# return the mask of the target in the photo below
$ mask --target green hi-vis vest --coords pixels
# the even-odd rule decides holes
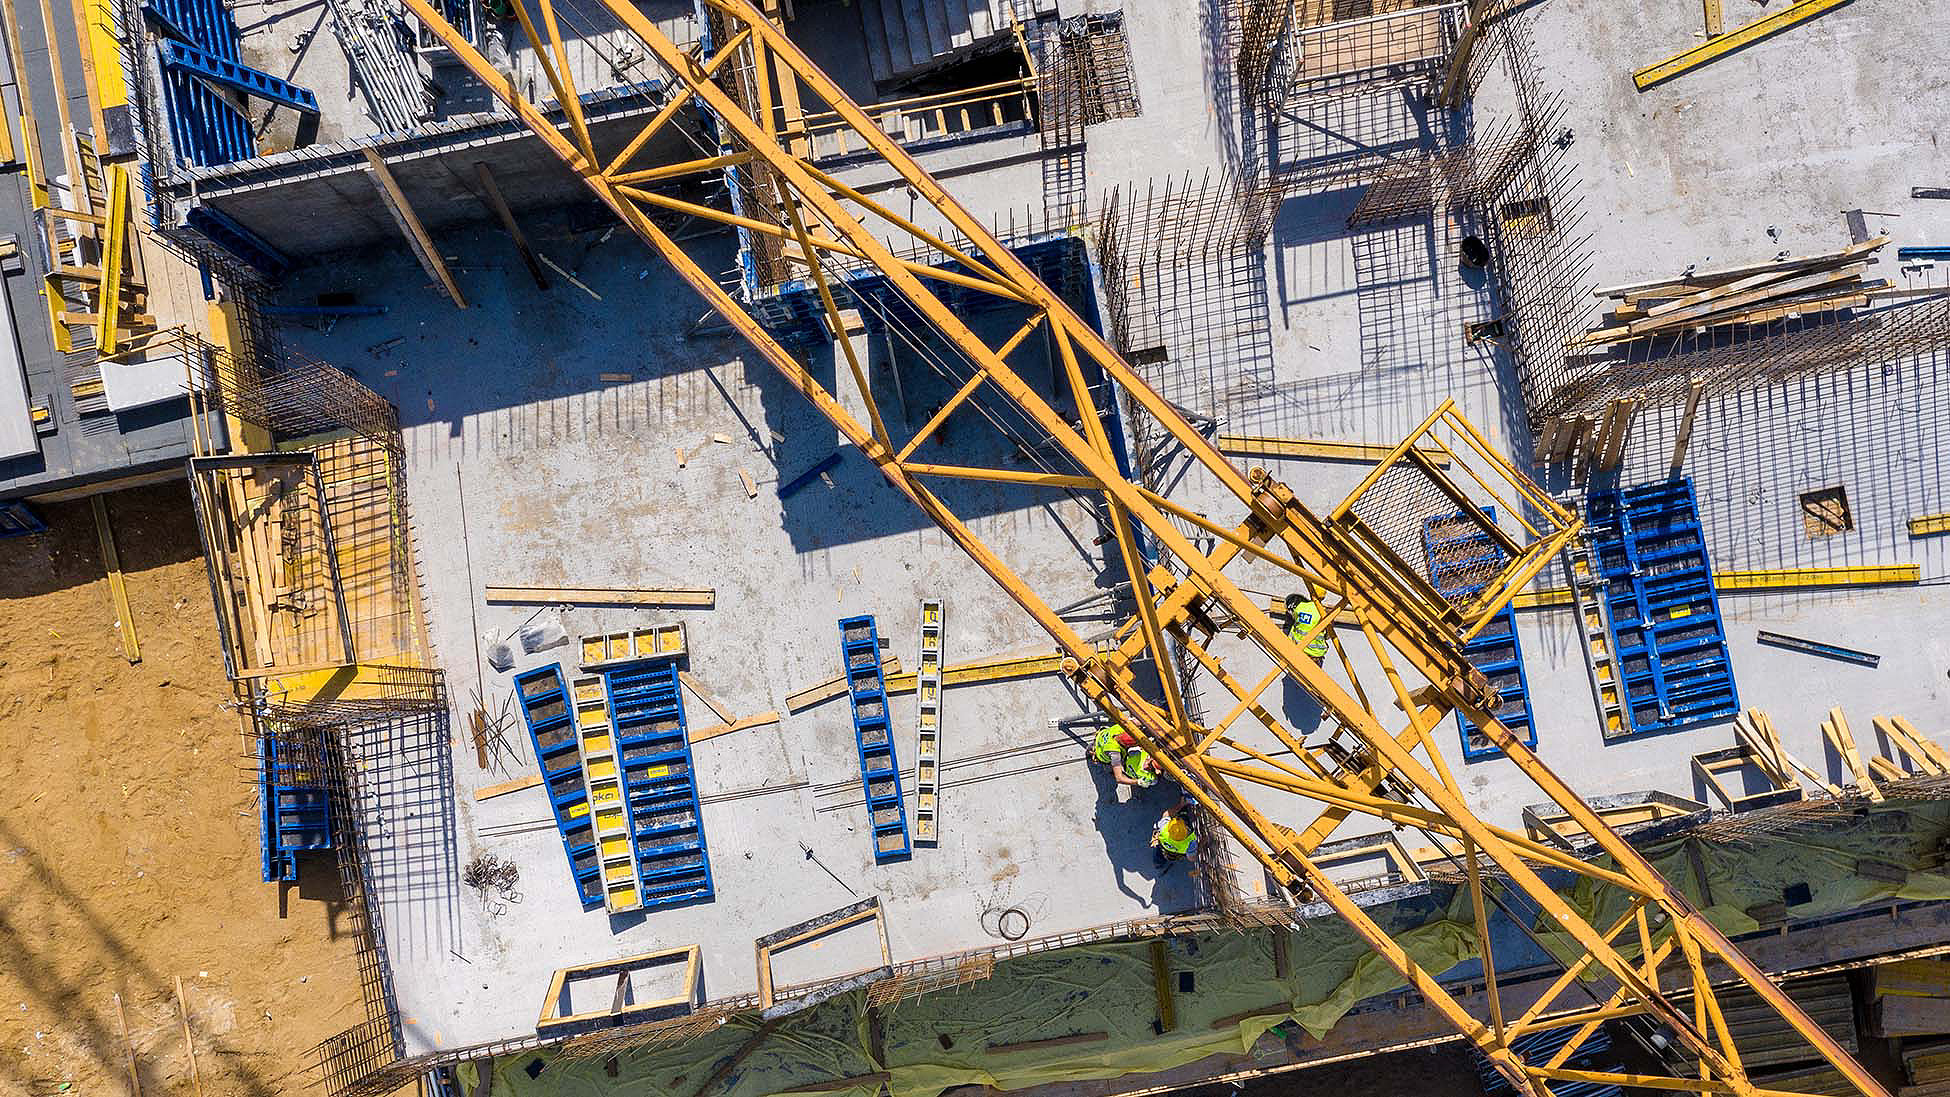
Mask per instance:
[[[1095,761],[1108,765],[1112,761],[1111,754],[1123,750],[1115,740],[1126,732],[1119,724],[1111,724],[1099,729],[1093,746],[1092,757]]]
[[[1182,857],[1188,855],[1195,845],[1197,840],[1195,832],[1191,832],[1188,825],[1188,832],[1182,841],[1173,839],[1168,832],[1168,828],[1161,827],[1158,834],[1160,847],[1173,855]]]
[[[1298,644],[1321,618],[1318,605],[1311,601],[1301,601],[1293,609],[1291,622],[1288,627],[1288,636]],[[1307,644],[1304,649],[1306,654],[1316,659],[1324,659],[1330,646],[1324,629],[1315,639]]]
[[[1155,783],[1156,776],[1147,765],[1148,755],[1142,747],[1134,746],[1125,749],[1123,755],[1123,767],[1126,775],[1143,785],[1148,786]]]

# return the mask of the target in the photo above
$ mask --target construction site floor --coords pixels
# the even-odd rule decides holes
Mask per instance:
[[[187,490],[179,482],[107,496],[140,640],[141,664],[124,660],[87,501],[37,507],[50,532],[0,541],[0,713],[8,749],[0,753],[0,971],[0,1093],[125,1093],[128,1046],[134,1049],[144,1095],[191,1094],[191,1073],[175,994],[180,978],[203,1094],[270,1097],[304,1088],[310,1046],[363,1020],[355,952],[329,860],[288,888],[261,883],[251,773],[234,715],[222,707],[229,696]],[[120,992],[126,1007],[127,1044],[114,996]]]

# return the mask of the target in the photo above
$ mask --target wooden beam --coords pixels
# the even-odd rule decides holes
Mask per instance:
[[[104,495],[97,494],[90,497],[98,537],[98,541],[114,608],[118,618],[122,644],[129,663],[136,664],[141,661],[138,636],[107,510]]]
[[[1171,971],[1165,941],[1161,938],[1153,938],[1148,943],[1149,960],[1153,976],[1154,992],[1158,1013],[1159,1030],[1162,1035],[1176,1029],[1175,1003],[1171,983]]]
[[[1691,384],[1687,401],[1673,449],[1668,472],[1675,477],[1680,472],[1688,449],[1695,425],[1697,413],[1704,387],[1704,379],[1695,379]]]
[[[477,802],[482,801],[510,793],[538,786],[543,783],[543,779],[538,773],[479,788],[473,793]]]
[[[691,1097],[706,1097],[711,1090],[763,1044],[786,1017],[777,1017],[766,1021],[722,1063],[718,1065],[699,1087],[692,1093]]]
[[[1106,1032],[1086,1032],[1071,1035],[1010,1043],[987,1045],[987,1050],[992,1053],[1013,1053],[1099,1042],[1107,1040],[1110,1035]]]
[[[1947,771],[1930,749],[1930,745],[1915,738],[1893,720],[1885,717],[1874,717],[1873,724],[1884,736],[1893,748],[1911,759],[1919,770],[1926,775],[1940,775]]]
[[[1877,785],[1871,772],[1865,764],[1840,708],[1832,708],[1821,726],[1823,734],[1845,764],[1859,786],[1872,802],[1882,802],[1884,797]]]
[[[1745,46],[1761,40],[1844,4],[1850,0],[1798,0],[1800,1],[1746,25],[1635,72],[1633,78],[1638,89],[1642,91],[1674,78]]]
[[[518,253],[539,289],[546,291],[550,286],[534,253],[514,218],[512,211],[506,202],[487,163],[476,161],[475,170],[487,203],[513,241]]]
[[[130,1033],[123,994],[117,993],[113,996],[119,1019],[128,1073],[130,1097],[142,1097],[143,1093],[141,1085],[138,1062]]]
[[[728,708],[689,671],[679,671],[679,680],[721,720],[726,724],[734,723],[736,719]]]
[[[821,1081],[784,1089],[777,1091],[783,1093],[811,1093],[832,1092],[870,1085],[883,1084],[892,1078],[888,1072],[882,1071]]]
[[[1699,272],[1677,279],[1657,279],[1598,288],[1592,291],[1594,297],[1632,300],[1642,297],[1673,296],[1724,283],[1743,276],[1771,271],[1803,271],[1847,261],[1872,252],[1889,243],[1889,236],[1878,237],[1834,251]]]
[[[429,277],[438,283],[459,308],[466,309],[468,305],[429,234],[409,204],[397,181],[377,151],[369,147],[363,150],[370,171],[391,215],[407,240],[409,247]]]
[[[1451,58],[1449,68],[1439,100],[1442,106],[1453,110],[1461,106],[1462,93],[1467,84],[1467,72],[1474,48],[1484,28],[1485,21],[1494,5],[1494,0],[1473,0],[1469,8],[1465,23]]]
[[[97,356],[113,355],[118,349],[122,269],[127,255],[129,208],[127,170],[122,164],[108,166],[107,225],[105,231],[101,267],[103,276],[98,288],[97,305],[99,319],[96,325]]]
[[[1938,744],[1930,737],[1924,734],[1903,716],[1893,716],[1891,722],[1919,745],[1946,773],[1950,773],[1950,752]]]
[[[781,720],[781,714],[774,710],[689,733],[687,737],[690,744],[694,745],[725,735],[754,728],[778,724]]]
[[[1724,33],[1724,24],[1721,0],[1703,0],[1704,29],[1708,39],[1716,38]]]
[[[630,605],[681,608],[715,608],[715,588],[638,588],[496,586],[484,587],[484,600],[491,603],[525,603],[589,605]]]
[[[196,1057],[194,1040],[189,1018],[181,977],[175,976],[175,991],[182,1031],[185,1041],[191,1080],[196,1097],[202,1097],[200,1078]]]
[[[842,673],[813,686],[801,690],[786,697],[787,712],[796,712],[847,693],[847,676]],[[881,660],[882,675],[892,676],[900,673],[900,663],[897,656],[887,656]]]

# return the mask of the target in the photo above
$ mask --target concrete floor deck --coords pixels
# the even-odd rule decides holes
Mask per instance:
[[[476,309],[455,312],[398,251],[309,270],[288,291],[295,302],[319,290],[353,289],[392,313],[299,339],[398,403],[406,425],[414,531],[433,642],[462,708],[476,688],[476,639],[514,629],[530,608],[482,605],[480,585],[712,585],[718,608],[681,614],[579,608],[562,616],[571,634],[679,616],[690,626],[693,672],[739,714],[783,707],[783,696],[837,672],[836,618],[869,611],[908,662],[920,598],[947,602],[949,660],[1041,647],[1031,623],[854,453],[823,483],[781,505],[773,487],[833,449],[834,432],[733,340],[682,338],[699,307],[632,239],[534,226],[540,249],[576,271],[604,301],[563,285],[538,295],[499,233],[483,230],[442,240]],[[1143,843],[1156,803],[1117,804],[1051,721],[1082,711],[1058,680],[1040,679],[950,692],[944,741],[950,776],[942,847],[895,867],[872,867],[852,799],[853,757],[843,704],[833,703],[698,748],[718,900],[625,923],[576,909],[539,792],[475,804],[471,789],[523,771],[480,772],[458,743],[460,863],[487,849],[521,864],[524,901],[496,918],[467,894],[436,918],[389,918],[389,944],[411,1051],[526,1034],[553,969],[698,940],[713,996],[751,989],[749,939],[852,899],[799,849],[802,840],[854,890],[884,897],[897,960],[989,944],[983,910],[1022,904],[1038,934],[1182,907],[1192,899],[1181,872],[1154,879]],[[1941,242],[1943,213],[1889,193],[1896,183],[1942,184],[1946,153],[1924,140],[1950,113],[1926,34],[1883,37],[1872,61],[1861,43],[1891,20],[1942,27],[1943,15],[1921,0],[1895,0],[1896,16],[1854,4],[1642,97],[1630,90],[1629,70],[1689,41],[1698,8],[1666,0],[1623,18],[1590,0],[1558,0],[1537,17],[1542,72],[1572,94],[1568,117],[1592,206],[1601,281],[1839,245],[1842,205],[1897,210],[1899,243]],[[1872,366],[1708,406],[1690,461],[1717,567],[1916,562],[1925,586],[1835,594],[1729,595],[1722,600],[1742,702],[1768,710],[1801,756],[1840,776],[1814,725],[1831,704],[1857,717],[1902,712],[1930,732],[1945,726],[1944,548],[1902,532],[1908,514],[1943,507],[1940,359],[1891,374]],[[1392,443],[1446,397],[1513,453],[1528,445],[1508,361],[1462,340],[1463,323],[1495,315],[1496,301],[1453,263],[1457,227],[1438,218],[1350,235],[1342,226],[1356,194],[1334,192],[1287,201],[1264,252],[1189,282],[1221,311],[1175,329],[1177,371],[1157,378],[1166,395],[1241,432]],[[1125,10],[1144,114],[1088,130],[1086,190],[1219,166],[1238,140],[1226,60],[1201,45],[1197,0],[1153,0]],[[1533,610],[1519,615],[1542,756],[1587,796],[1652,788],[1697,798],[1688,756],[1733,742],[1726,724],[1604,746],[1568,610]],[[1070,505],[972,489],[956,505],[1055,605],[1094,594],[1090,524]],[[953,191],[984,219],[1042,205],[1043,177],[1019,140],[992,171],[973,147],[932,154]],[[1541,797],[1503,760],[1462,765],[1459,748],[1448,756],[1480,812],[1504,824]],[[1800,537],[1795,494],[1838,477],[1848,481],[1857,529],[1815,544]],[[1756,647],[1754,629],[1774,628],[1882,653],[1874,671]],[[1358,466],[1281,461],[1276,469],[1310,504],[1331,505],[1359,478]],[[1651,411],[1633,441],[1627,482],[1661,475],[1676,417]],[[1229,516],[1194,480],[1174,494]],[[1812,63],[1840,48],[1862,57],[1847,67]],[[1311,702],[1293,693],[1282,701],[1300,721]],[[509,680],[482,675],[491,704]],[[698,449],[680,470],[672,448]],[[760,484],[747,500],[740,467]]]

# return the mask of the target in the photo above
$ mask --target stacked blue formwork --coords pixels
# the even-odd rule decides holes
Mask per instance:
[[[1571,1025],[1524,1033],[1511,1040],[1511,1049],[1527,1063],[1540,1065],[1551,1060],[1579,1030],[1582,1026]],[[1609,1032],[1600,1026],[1565,1060],[1564,1067],[1592,1071],[1623,1072],[1622,1059],[1614,1052]],[[1615,1084],[1553,1080],[1549,1084],[1550,1092],[1558,1097],[1623,1097],[1623,1089]],[[1482,1090],[1486,1097],[1502,1097],[1515,1091],[1509,1081],[1493,1067],[1487,1058],[1472,1049],[1472,1057]]]
[[[205,167],[251,158],[257,151],[245,113],[186,69],[168,64],[167,39],[159,50],[165,111],[177,155],[188,164]],[[146,0],[144,10],[167,34],[223,62],[239,64],[237,28],[222,0]]]
[[[581,752],[574,722],[574,710],[560,666],[551,664],[518,673],[515,677],[517,695],[579,898],[586,907],[602,903],[601,863],[589,814],[589,804],[581,770]]]
[[[277,735],[261,732],[258,738],[258,748],[262,877],[266,882],[297,880],[299,854],[332,849],[333,843],[330,797],[324,774],[318,771],[318,759],[307,759],[296,746]]]
[[[1424,520],[1423,537],[1433,586],[1451,604],[1464,601],[1481,591],[1489,578],[1499,573],[1506,556],[1489,534],[1459,514]],[[1466,659],[1489,679],[1498,694],[1497,719],[1528,746],[1536,747],[1536,734],[1513,605],[1506,605],[1462,648]],[[1502,753],[1471,719],[1458,711],[1457,720],[1465,760],[1499,757]],[[1495,508],[1484,508],[1490,520],[1495,521]]]
[[[1739,705],[1714,584],[1690,478],[1675,477],[1634,487],[1593,493],[1587,499],[1587,520],[1628,718],[1627,736],[1652,734],[1734,717]]]
[[[676,659],[667,656],[607,667],[602,671],[620,763],[643,908],[654,909],[712,899],[714,891],[691,750],[688,746]]]
[[[24,502],[0,502],[0,538],[29,535],[48,531],[48,527]]]
[[[892,736],[875,619],[870,615],[840,619],[843,659],[876,863],[906,858],[912,852],[899,769]]]

